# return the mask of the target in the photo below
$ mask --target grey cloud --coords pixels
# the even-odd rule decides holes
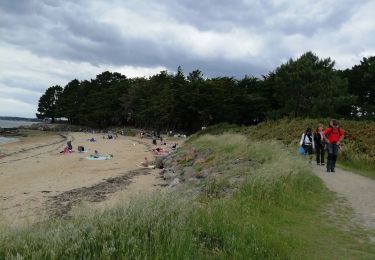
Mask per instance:
[[[18,4],[1,5],[1,11],[7,14],[2,18],[3,24],[1,28],[2,40],[8,43],[17,45],[41,56],[80,62],[84,61],[94,64],[110,64],[119,66],[126,65],[142,66],[146,67],[162,65],[173,71],[179,65],[188,68],[200,68],[208,74],[216,75],[220,73],[239,75],[249,73],[248,68],[254,67],[255,74],[260,70],[248,63],[238,63],[219,58],[213,61],[206,61],[182,50],[172,41],[166,44],[143,39],[126,37],[109,24],[98,22],[93,15],[85,11],[84,4],[80,5],[69,2],[69,6],[65,6],[63,1],[58,2],[51,6],[49,2],[26,1],[26,5]],[[222,0],[213,5],[206,1],[197,2],[194,7],[198,17],[198,10],[206,10],[210,6],[216,6],[214,11],[207,13],[206,20],[212,23],[234,19],[232,22],[236,23],[236,14],[245,6],[241,2],[231,3]],[[179,7],[190,10],[193,5],[193,1],[188,1]],[[199,24],[209,24],[197,19],[195,26]],[[186,12],[184,17],[191,17],[191,12]],[[173,8],[174,4],[169,5],[165,8]],[[220,9],[227,12],[219,12]]]
[[[18,14],[22,15],[30,13],[30,11],[37,9],[38,5],[38,1],[23,0],[20,0],[16,1],[1,1],[0,4],[0,9],[5,12],[8,13]]]
[[[368,1],[345,0],[343,1],[318,1],[309,3],[311,7],[322,5],[322,13],[326,11],[329,15],[320,21],[314,17],[303,16],[302,10],[295,10],[297,15],[301,15],[304,19],[297,22],[294,17],[285,17],[284,15],[293,10],[294,1],[279,6],[275,5],[270,0],[246,1],[215,1],[215,3],[209,0],[193,1],[194,0],[182,1],[176,1],[170,0],[168,7],[170,7],[169,12],[179,21],[191,24],[203,30],[215,28],[215,30],[227,30],[231,28],[242,28],[251,30],[268,31],[272,30],[280,32],[281,31],[287,34],[300,34],[310,36],[318,31],[322,28],[334,30],[338,28],[362,6]],[[268,23],[272,24],[271,28]]]
[[[165,66],[171,70],[175,70],[179,64],[184,67],[185,71],[198,67],[208,75],[225,75],[242,76],[246,74],[253,74],[258,75],[266,73],[272,68],[268,64],[275,64],[283,57],[290,57],[289,49],[284,46],[279,46],[279,36],[291,34],[301,34],[307,37],[315,33],[323,27],[335,29],[348,19],[360,4],[359,1],[349,0],[328,2],[317,1],[317,5],[327,6],[328,15],[320,21],[315,21],[310,18],[296,22],[293,18],[283,17],[283,12],[293,9],[293,3],[283,6],[274,5],[271,1],[211,1],[207,0],[195,1],[191,0],[181,1],[166,0],[162,2],[118,1],[113,3],[124,6],[135,12],[165,12],[179,23],[188,24],[204,31],[224,32],[234,28],[239,28],[257,33],[269,37],[265,43],[267,51],[264,55],[264,60],[235,61],[219,57],[210,59],[199,57],[188,51],[182,49],[172,40],[167,43],[159,42],[140,37],[128,37],[124,35],[115,27],[107,23],[100,22],[86,7],[92,1],[38,1],[2,1],[0,5],[1,18],[0,32],[2,36],[1,41],[19,46],[41,56],[64,60],[79,62],[84,61],[95,65],[106,64],[118,66],[128,65],[148,67],[157,66]],[[267,60],[271,55],[274,60]]]

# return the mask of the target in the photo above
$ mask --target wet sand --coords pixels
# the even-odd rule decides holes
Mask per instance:
[[[65,133],[59,134],[51,132],[33,133],[32,137],[26,138],[20,138],[19,142],[1,145],[0,152],[3,156],[0,160],[0,221],[12,226],[33,223],[48,218],[68,215],[71,210],[82,203],[91,203],[107,207],[127,199],[138,193],[144,194],[159,189],[162,181],[158,176],[159,170],[144,169],[137,167],[146,155],[151,161],[153,157],[150,151],[151,140],[120,136],[114,140],[102,139],[102,135],[98,134],[72,133]],[[60,154],[67,140],[71,140],[75,151],[79,145],[85,146],[86,153]],[[94,152],[97,149],[101,155],[113,154],[113,160],[91,161],[85,158]],[[86,140],[93,136],[98,142],[90,142]]]

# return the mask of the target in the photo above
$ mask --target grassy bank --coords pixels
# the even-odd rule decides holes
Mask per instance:
[[[203,136],[190,141],[178,151],[176,158],[181,164],[192,164],[195,169],[202,171],[210,169],[210,175],[200,183],[181,185],[181,192],[139,199],[127,207],[120,206],[102,213],[90,213],[77,216],[69,220],[56,220],[26,228],[14,229],[3,228],[0,234],[0,258],[67,259],[204,259],[210,258],[269,259],[305,258],[310,259],[374,259],[375,249],[370,245],[365,233],[355,227],[348,227],[349,216],[347,211],[338,211],[333,216],[328,209],[336,208],[334,195],[326,190],[319,179],[313,174],[302,160],[289,152],[283,145],[271,141],[259,142],[251,142],[243,135],[229,135]],[[345,225],[345,230],[340,228],[340,224]]]
[[[340,127],[345,130],[345,137],[341,147],[340,153],[338,159],[338,164],[344,168],[352,170],[357,173],[375,179],[375,122],[371,121],[361,121],[339,120]],[[281,120],[265,122],[253,127],[239,127],[232,125],[225,124],[214,126],[199,134],[205,134],[209,133],[216,134],[220,134],[224,132],[239,133],[243,134],[254,140],[278,140],[291,147],[297,148],[301,135],[307,127],[311,127],[314,131],[320,122],[326,127],[328,119],[285,119]]]

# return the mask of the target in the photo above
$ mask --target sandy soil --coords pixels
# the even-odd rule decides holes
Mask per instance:
[[[161,179],[158,178],[158,170],[143,169],[137,166],[146,155],[152,161],[153,157],[150,151],[151,140],[120,136],[115,140],[102,139],[102,135],[96,134],[74,133],[64,133],[60,135],[51,133],[43,133],[29,138],[21,138],[20,142],[8,144],[0,146],[1,153],[8,156],[0,158],[0,219],[8,225],[28,224],[51,217],[68,215],[71,209],[83,202],[94,203],[107,207],[134,194],[151,192],[160,188]],[[87,151],[86,153],[74,153],[65,155],[59,153],[65,145],[67,140],[72,140],[73,148],[77,149],[78,144],[84,146]],[[90,154],[96,149],[102,155],[114,154],[113,160],[93,161],[85,159]],[[98,142],[88,142],[89,137],[95,137]]]
[[[355,219],[365,227],[369,229],[375,229],[375,181],[357,174],[337,168],[335,169],[336,173],[327,173],[324,166],[316,166],[313,167],[315,172],[325,183],[329,189],[346,198],[349,202],[354,211]]]

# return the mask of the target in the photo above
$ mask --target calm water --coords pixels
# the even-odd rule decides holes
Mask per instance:
[[[0,128],[8,128],[17,127],[23,125],[30,125],[35,122],[21,121],[16,121],[4,120],[0,120]]]
[[[14,121],[4,120],[0,120],[0,128],[8,128],[17,127],[23,125],[30,125],[34,122],[22,121]],[[8,138],[0,136],[0,145],[6,143],[14,142],[18,140],[17,138]]]

